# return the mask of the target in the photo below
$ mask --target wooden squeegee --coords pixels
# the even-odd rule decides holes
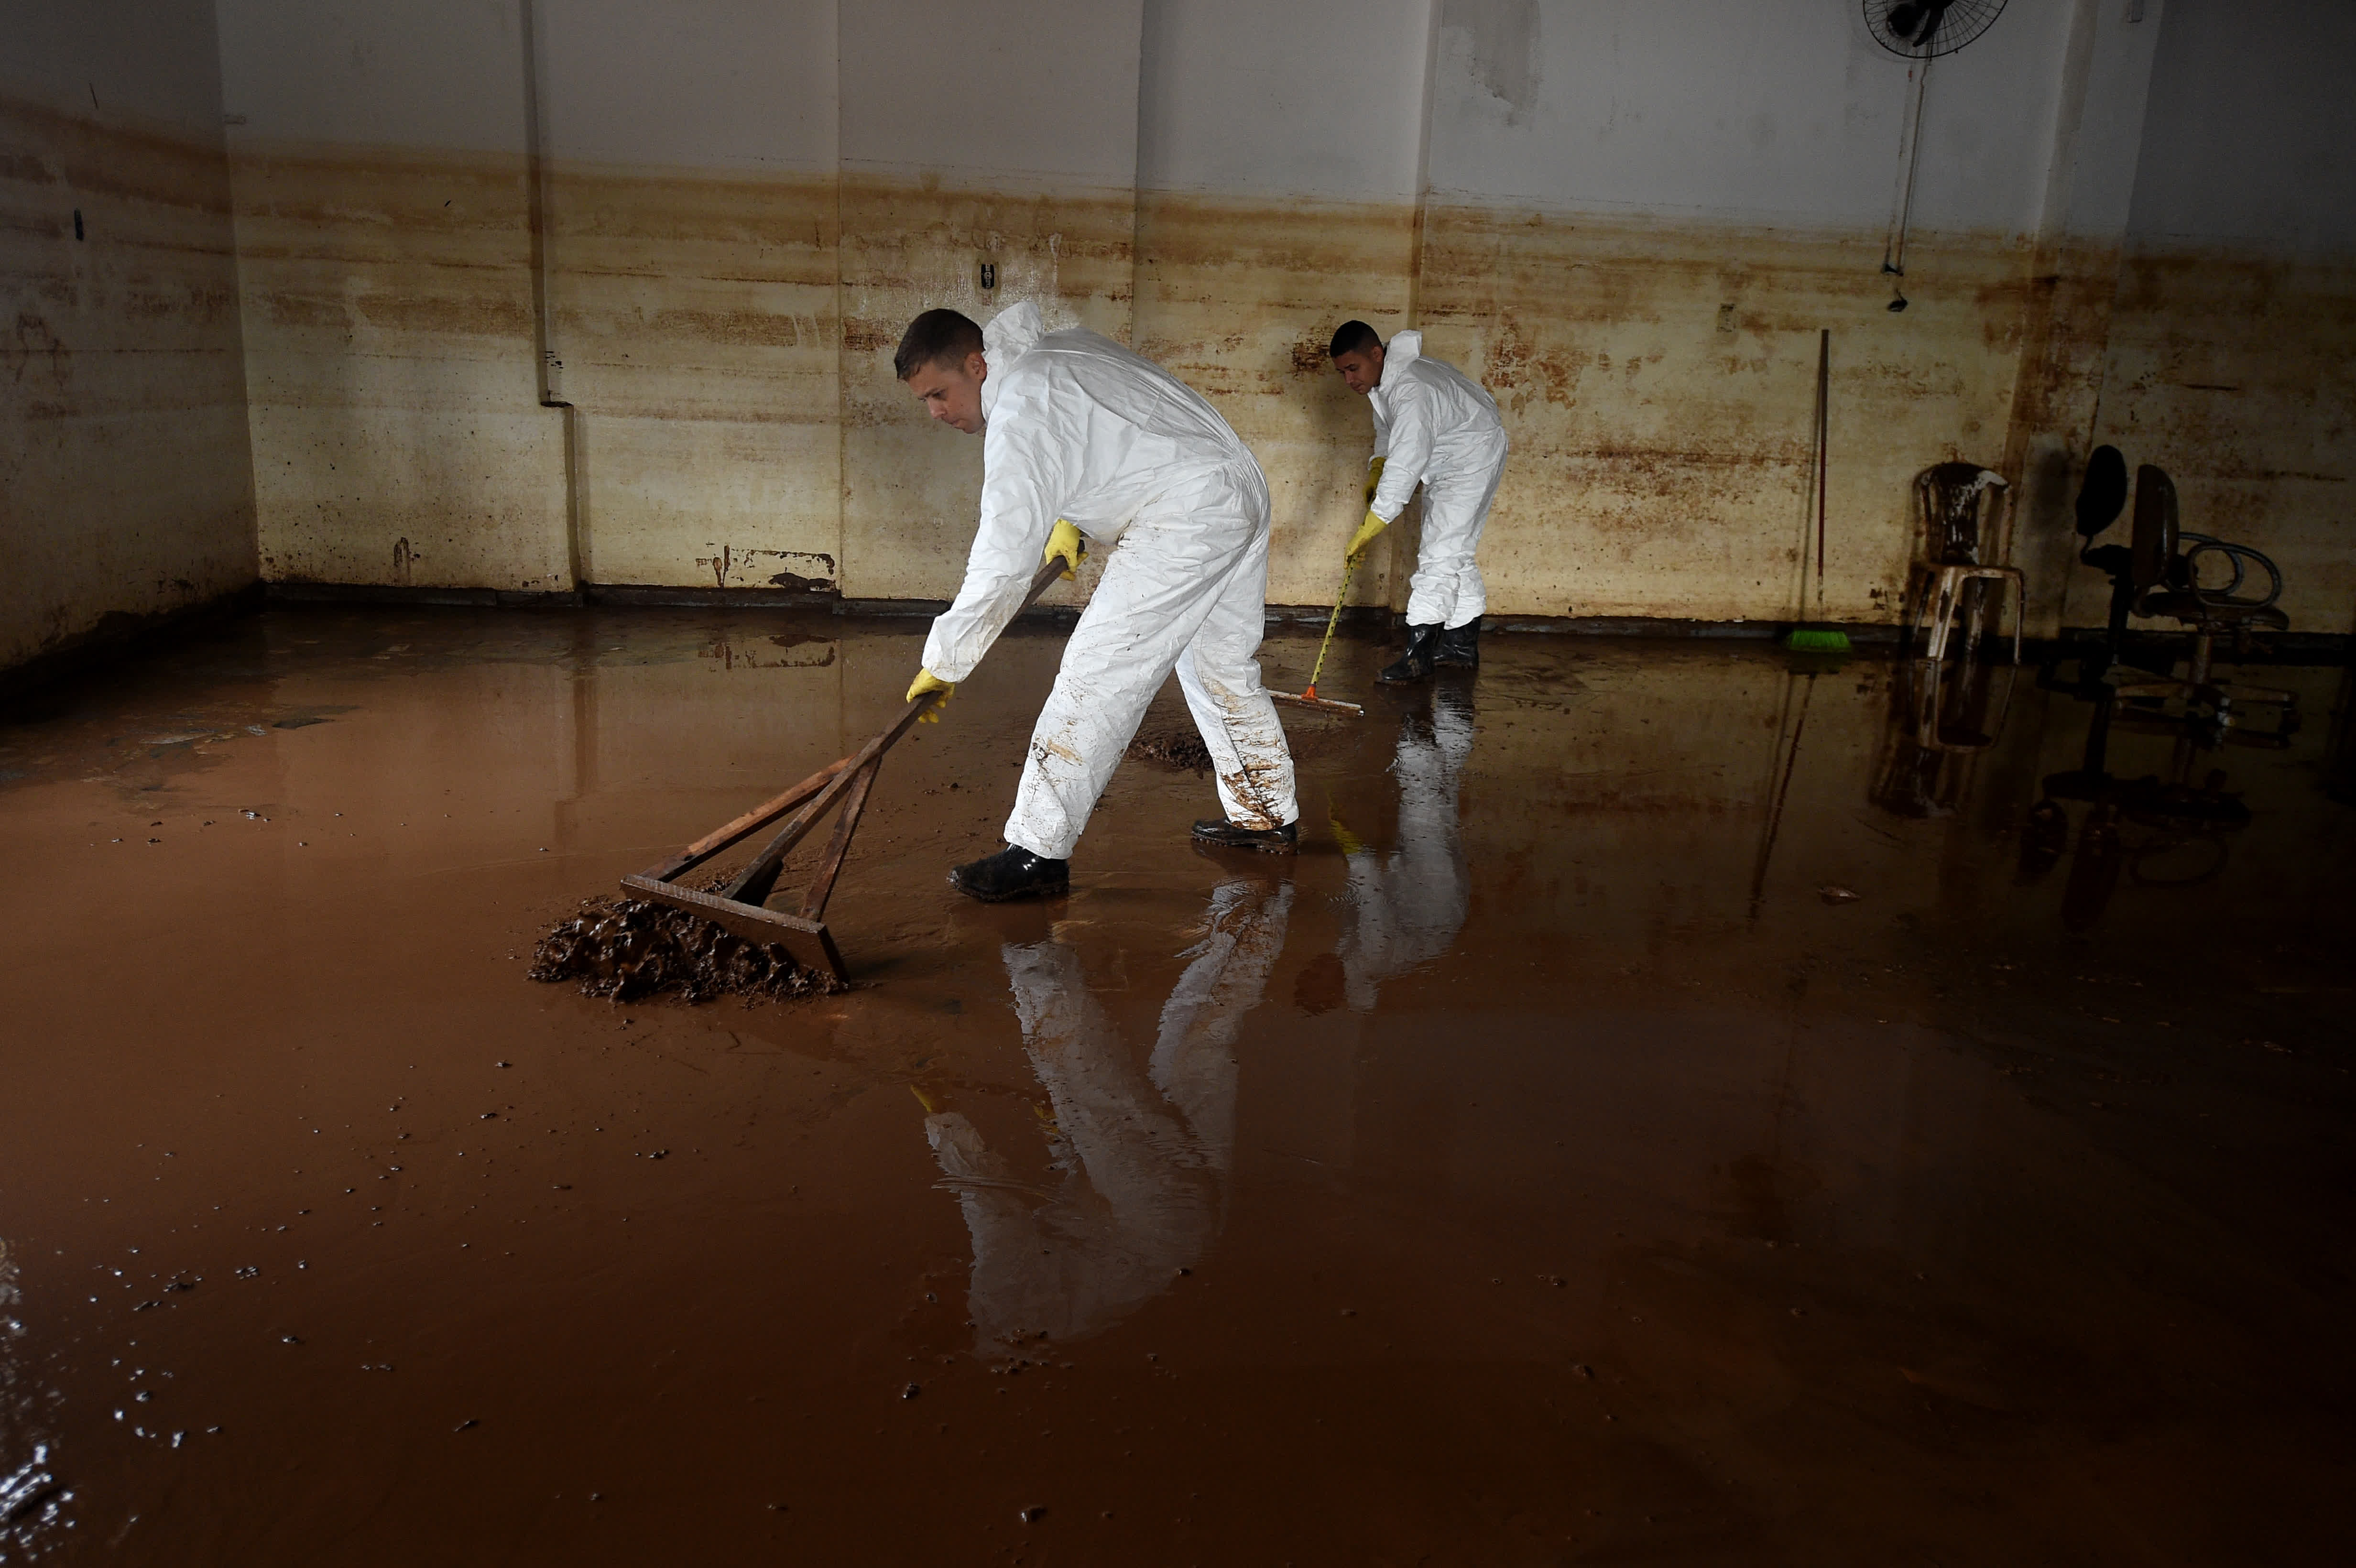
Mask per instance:
[[[695,841],[659,865],[620,880],[626,892],[699,915],[750,943],[783,946],[798,964],[848,984],[850,975],[823,916],[885,752],[944,698],[937,691],[914,700],[894,723],[862,747]],[[767,908],[787,857],[829,812],[840,808],[834,829],[797,910],[790,912]],[[717,892],[680,886],[677,880],[787,814],[793,814],[745,867]],[[1031,585],[1023,605],[1027,609],[1065,571],[1060,559],[1043,567]]]

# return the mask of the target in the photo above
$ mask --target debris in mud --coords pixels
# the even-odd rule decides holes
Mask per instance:
[[[669,991],[692,1003],[724,995],[784,997],[828,994],[843,988],[837,980],[799,965],[781,945],[753,944],[683,911],[641,900],[614,897],[585,900],[577,913],[549,929],[536,947],[528,977],[546,983],[577,980],[584,995],[626,1000]]]
[[[1199,775],[1210,770],[1211,759],[1207,747],[1198,735],[1172,731],[1151,736],[1134,739],[1126,751],[1130,757],[1159,763],[1174,769],[1191,770]]]
[[[1825,903],[1835,905],[1858,901],[1860,895],[1847,887],[1837,884],[1826,884],[1816,890]]]

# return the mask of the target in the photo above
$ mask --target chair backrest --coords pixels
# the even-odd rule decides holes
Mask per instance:
[[[2090,455],[2082,487],[2075,503],[2075,528],[2082,538],[2091,540],[2109,528],[2127,503],[2128,475],[2122,453],[2115,446],[2099,445]]]
[[[2179,509],[2176,491],[2167,473],[2154,465],[2141,464],[2136,471],[2133,518],[2132,580],[2136,591],[2147,590],[2164,581],[2179,549]]]
[[[1972,463],[1952,462],[1934,464],[1918,475],[1916,486],[1921,504],[1928,560],[1936,564],[1980,564],[1985,538],[1994,530],[1984,528],[1983,501],[1987,496],[2006,490],[2006,481],[1992,471]],[[1993,505],[1986,508],[1986,521],[1992,521],[1996,514]]]

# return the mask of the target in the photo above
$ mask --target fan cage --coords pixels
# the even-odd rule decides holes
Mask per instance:
[[[1893,54],[1917,61],[1953,53],[1983,35],[2002,12],[2008,0],[1862,0],[1865,22],[1875,39]]]

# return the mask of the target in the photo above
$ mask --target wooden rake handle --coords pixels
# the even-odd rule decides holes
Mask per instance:
[[[827,812],[841,804],[843,809],[804,901],[803,918],[819,920],[831,892],[885,752],[946,699],[942,692],[928,692],[908,704],[903,714],[853,753],[829,765],[791,788],[686,847],[680,854],[646,873],[652,880],[669,881],[712,859],[788,811],[795,814],[723,891],[726,898],[758,907],[772,894],[786,858]],[[1033,581],[1018,613],[1033,604],[1064,572],[1062,561],[1045,562]]]

